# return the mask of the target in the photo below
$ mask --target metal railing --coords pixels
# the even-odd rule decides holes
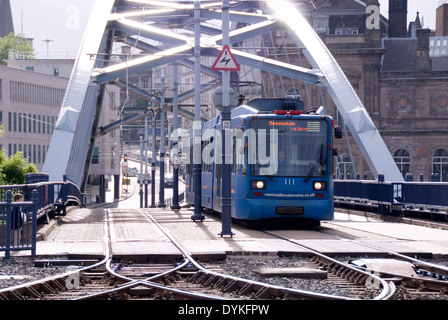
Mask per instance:
[[[11,189],[6,192],[6,201],[0,203],[0,251],[5,251],[5,258],[9,260],[11,251],[31,250],[31,255],[34,259],[36,255],[37,211],[38,193],[36,190],[32,191],[32,196],[31,201],[12,202],[13,195]]]
[[[403,210],[436,213],[444,220],[448,221],[448,183],[438,182],[385,182],[380,179],[379,181],[373,180],[334,180],[334,197],[336,202],[345,203],[372,205],[377,206],[379,214],[390,214],[394,211],[402,213]]]
[[[0,251],[5,251],[5,258],[9,260],[11,251],[31,250],[31,256],[34,258],[36,254],[36,244],[37,220],[45,216],[49,221],[49,213],[56,215],[66,215],[66,210],[67,206],[74,205],[85,207],[86,200],[85,196],[73,182],[67,181],[60,182],[41,182],[19,185],[10,185],[0,186]],[[12,201],[14,194],[19,194],[23,196],[23,200],[19,202]]]

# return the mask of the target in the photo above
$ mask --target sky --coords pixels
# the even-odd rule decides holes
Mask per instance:
[[[75,58],[84,34],[85,28],[95,1],[93,0],[10,0],[13,17],[15,33],[18,34],[23,32],[26,37],[34,39],[34,43],[36,58],[46,58],[48,53],[50,58]],[[423,20],[424,27],[435,29],[435,11],[441,0],[408,0],[408,23],[414,20],[418,10],[420,12],[420,16]],[[379,0],[380,4],[381,12],[384,16],[388,17],[388,0]]]

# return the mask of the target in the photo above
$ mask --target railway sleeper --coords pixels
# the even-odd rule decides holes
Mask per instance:
[[[166,286],[170,285],[173,281],[172,281],[173,279],[169,276],[163,276],[161,280],[164,285]]]
[[[206,285],[207,282],[212,278],[213,278],[213,275],[208,274],[207,272],[203,272],[201,276],[202,277],[200,277],[193,283],[199,284]]]
[[[250,295],[254,290],[254,285],[251,283],[247,283],[239,290],[239,294],[242,295]]]
[[[27,295],[33,298],[37,298],[36,299],[40,298],[41,295],[34,287],[30,286],[26,288],[26,291]]]
[[[211,287],[212,286],[218,281],[221,277],[220,277],[216,275],[212,275],[202,284],[205,286]]]
[[[13,300],[25,300],[25,298],[19,291],[15,290],[11,290],[10,293]]]
[[[353,270],[349,270],[346,275],[345,278],[349,281],[353,283],[354,283],[354,279],[355,280],[358,273],[357,271]]]
[[[226,285],[226,278],[224,277],[219,277],[218,281],[216,283],[215,281],[214,288],[216,289],[221,290],[222,287]]]
[[[361,285],[365,285],[365,283],[368,278],[369,277],[361,273],[358,273],[355,277],[353,281],[353,283]]]
[[[40,291],[46,294],[54,294],[58,292],[51,286],[46,282],[42,282],[40,287]]]
[[[283,295],[281,291],[272,288],[266,287],[262,287],[256,292],[254,297],[257,299],[266,299],[281,298]]]
[[[197,272],[197,273],[188,278],[188,281],[193,283],[198,284],[205,280],[207,276],[207,273],[201,272]]]
[[[59,279],[55,279],[50,281],[53,286],[57,288],[57,291],[65,291],[67,289],[66,286],[65,286],[61,283]],[[64,277],[63,281],[62,279],[60,280],[65,282],[66,280]]]
[[[230,280],[221,290],[226,293],[235,291],[239,286],[237,280]]]

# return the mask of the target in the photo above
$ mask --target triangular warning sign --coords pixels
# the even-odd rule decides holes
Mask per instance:
[[[212,67],[212,70],[219,71],[238,71],[241,69],[236,61],[236,60],[232,54],[228,45],[224,45],[223,49],[214,63]]]

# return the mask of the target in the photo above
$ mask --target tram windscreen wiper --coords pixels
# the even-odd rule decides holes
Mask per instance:
[[[323,160],[323,152],[324,144],[321,144],[320,152],[320,156],[319,157],[314,163],[312,167],[307,175],[305,179],[305,182],[308,182],[311,177],[319,166],[320,165],[324,165]]]

